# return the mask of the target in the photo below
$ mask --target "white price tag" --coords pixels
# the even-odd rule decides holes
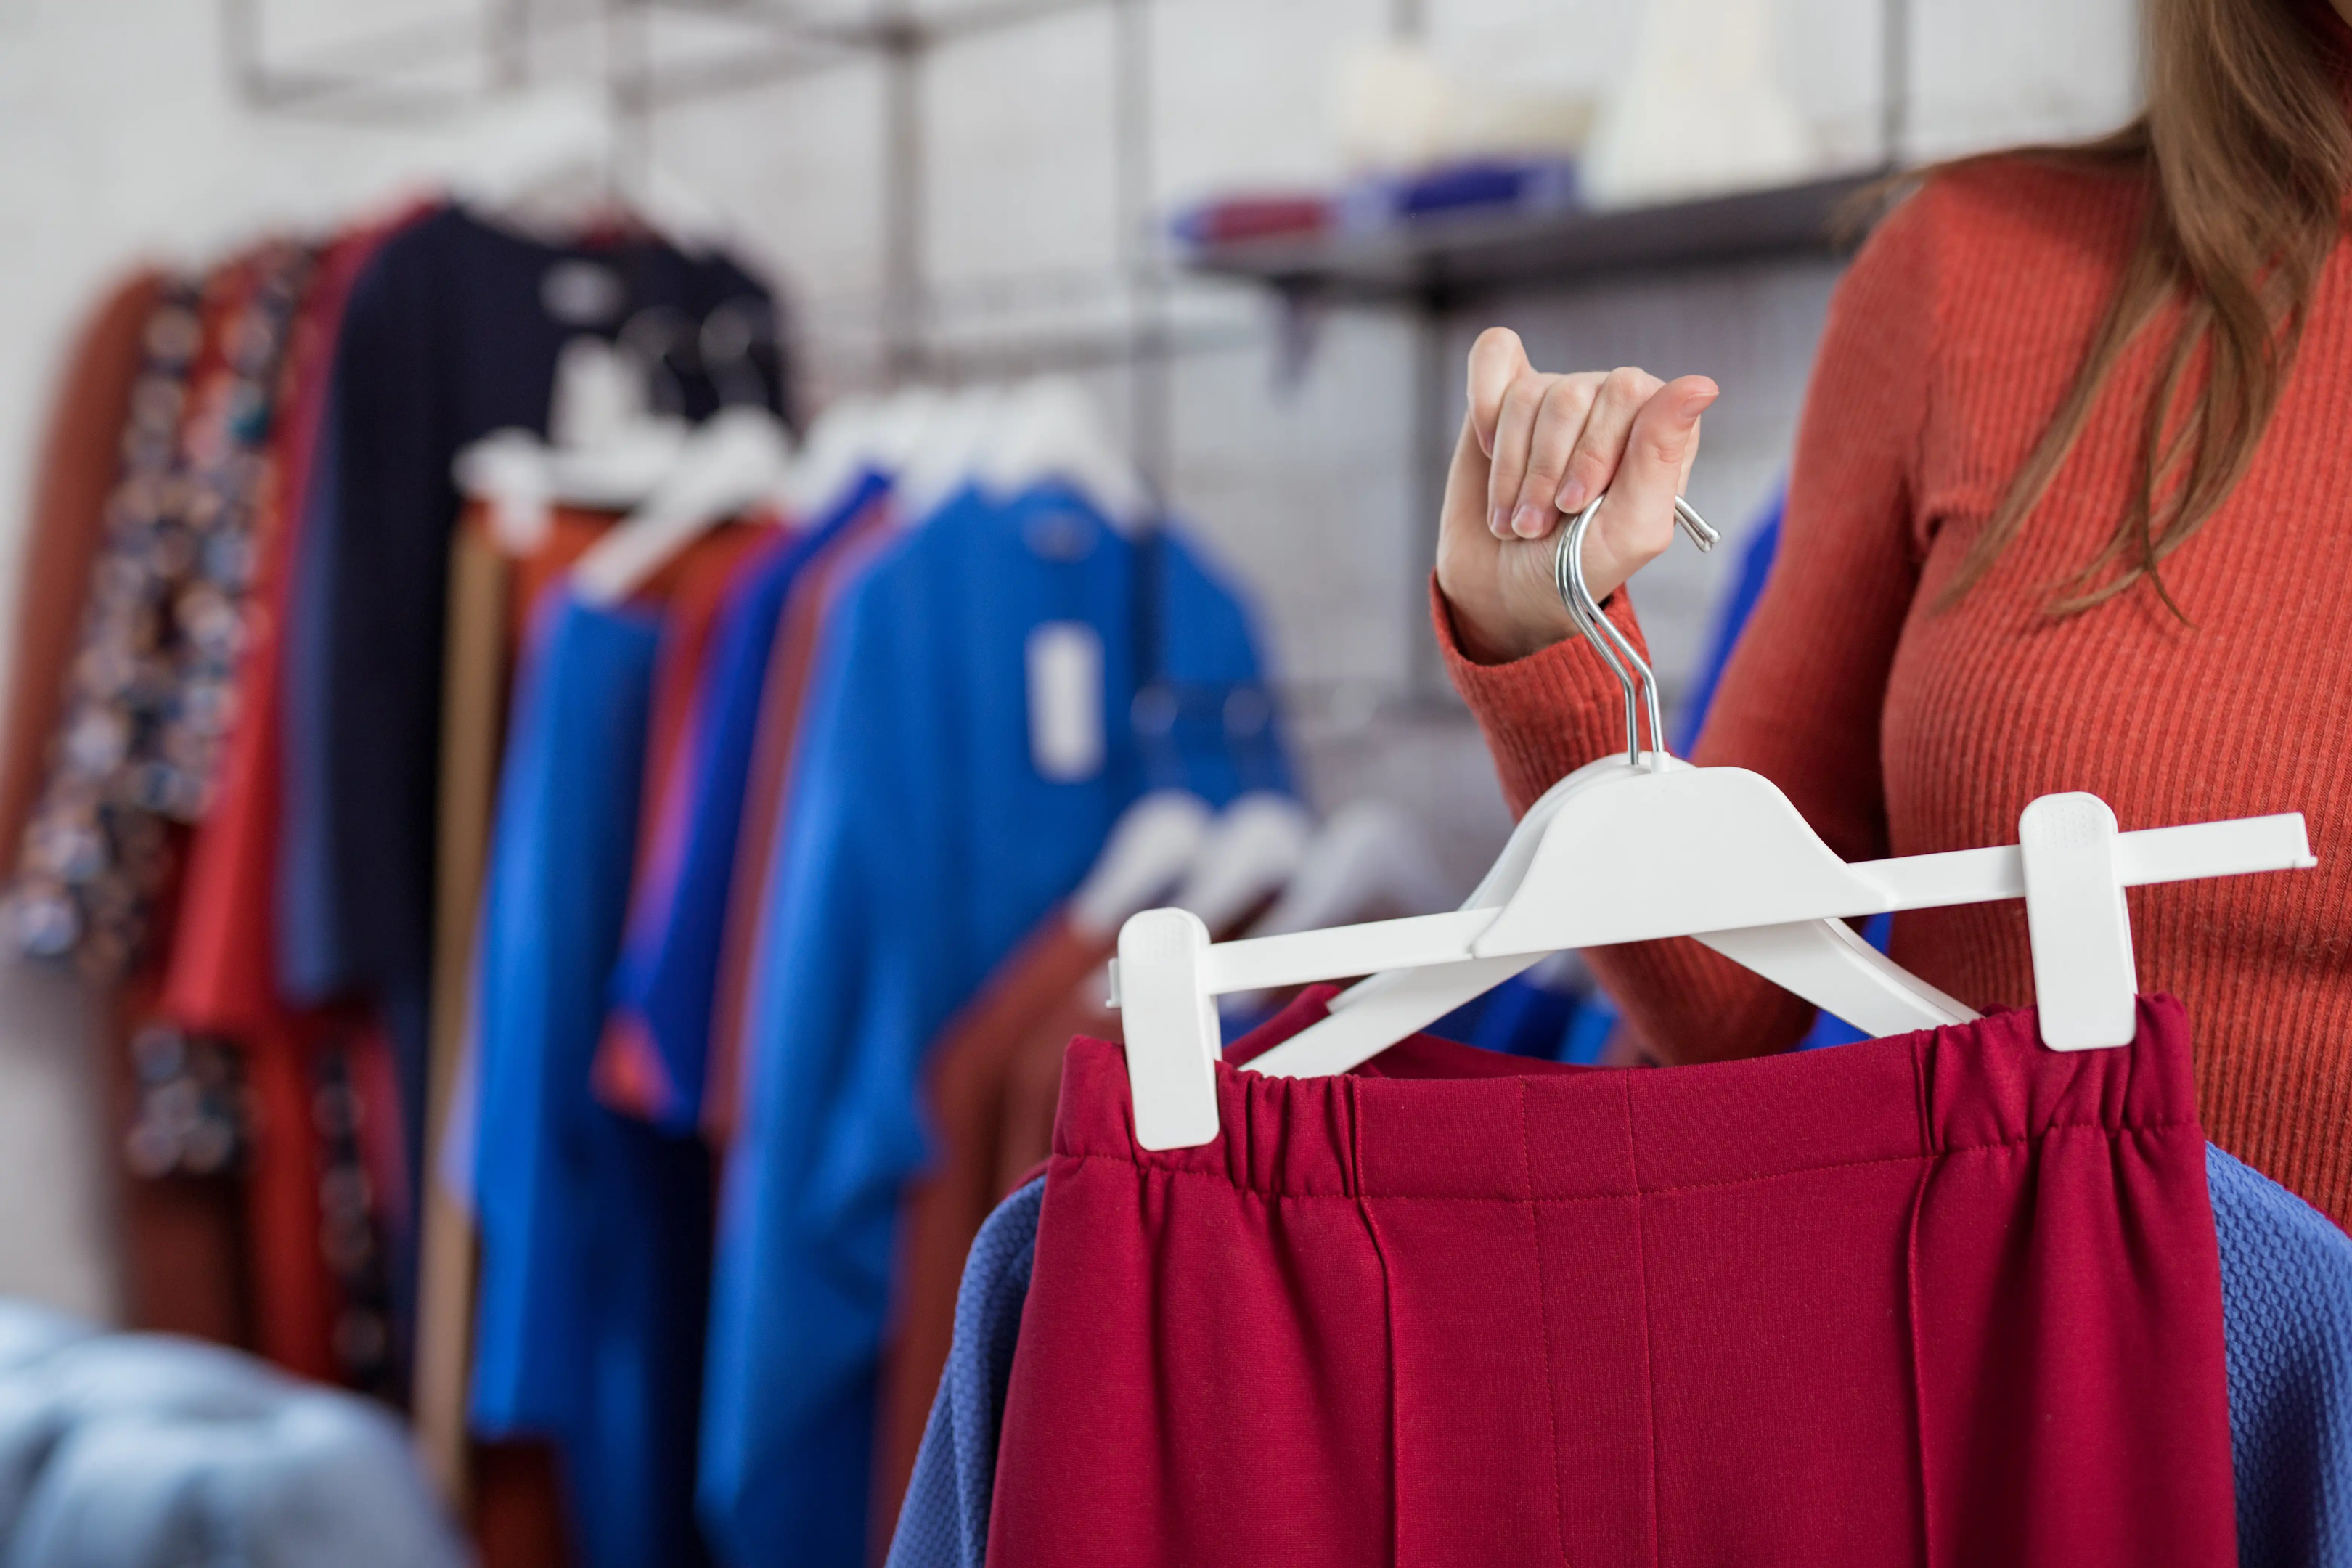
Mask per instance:
[[[1077,782],[1097,776],[1105,765],[1103,653],[1099,636],[1091,626],[1081,622],[1048,622],[1034,627],[1026,640],[1026,660],[1029,732],[1033,763],[1041,777],[1055,782]]]

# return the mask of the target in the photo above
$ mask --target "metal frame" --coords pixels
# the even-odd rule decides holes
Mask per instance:
[[[264,39],[264,0],[219,0],[225,48],[237,91],[259,110],[371,120],[435,118],[527,84],[533,31],[602,23],[605,36],[605,88],[623,156],[650,162],[654,115],[661,109],[777,84],[863,60],[880,60],[883,69],[882,338],[885,376],[892,382],[1025,369],[1127,369],[1132,378],[1129,447],[1147,481],[1164,491],[1172,456],[1172,357],[1239,345],[1232,332],[1177,333],[1169,321],[1170,276],[1151,238],[1156,160],[1151,121],[1151,0],[980,0],[938,15],[917,16],[911,0],[882,0],[878,15],[848,22],[809,16],[786,0],[597,0],[597,8],[552,21],[537,16],[531,0],[479,0],[476,19],[387,29],[352,46],[297,63],[272,62]],[[1034,334],[1013,344],[963,351],[932,343],[924,194],[929,161],[921,79],[932,51],[969,39],[1105,5],[1112,9],[1118,271],[1129,309],[1124,332]],[[1453,441],[1445,420],[1454,374],[1445,353],[1454,291],[1436,286],[1388,301],[1413,318],[1414,501],[1429,526],[1414,532],[1409,626],[1421,626],[1421,571],[1431,552]],[[661,71],[653,59],[652,18],[663,12],[737,22],[767,41],[742,58]],[[1881,0],[1881,137],[1887,168],[1901,167],[1910,132],[1911,0]],[[1407,700],[1441,698],[1447,686],[1432,640],[1416,634]],[[398,75],[466,63],[480,62],[478,91],[400,88]],[[1425,35],[1429,0],[1387,0],[1390,31],[1402,38]]]

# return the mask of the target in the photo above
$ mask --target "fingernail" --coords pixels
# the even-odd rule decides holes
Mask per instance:
[[[1508,537],[1511,531],[1511,512],[1509,507],[1496,507],[1490,516],[1490,529],[1498,537]]]
[[[1520,507],[1512,517],[1513,531],[1524,538],[1534,538],[1540,534],[1545,525],[1545,520],[1540,510],[1531,503]]]
[[[1570,479],[1562,487],[1557,498],[1557,508],[1564,513],[1574,513],[1581,510],[1588,500],[1586,485],[1580,479]]]
[[[1681,418],[1686,422],[1696,420],[1718,395],[1713,391],[1696,391],[1685,395],[1681,406]]]

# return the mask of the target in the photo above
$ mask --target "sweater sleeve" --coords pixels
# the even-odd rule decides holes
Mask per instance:
[[[1775,782],[1834,851],[1853,861],[1888,854],[1878,734],[1890,665],[1918,584],[1919,553],[1913,521],[1916,458],[1935,361],[1935,193],[1931,189],[1897,210],[1864,248],[1835,291],[1800,428],[1780,550],[1770,578],[1727,666],[1692,759],[1704,765],[1746,766]],[[1484,729],[1513,813],[1522,813],[1553,781],[1622,744],[1622,698],[1615,678],[1580,638],[1501,666],[1481,666],[1462,654],[1442,596],[1433,616],[1454,683]],[[1795,1045],[1812,1019],[1812,1006],[1691,940],[1601,948],[1586,954],[1597,974],[1651,1046],[1670,1061],[1687,1062],[1765,1054]],[[1606,605],[1612,618],[1639,638],[1626,593]]]

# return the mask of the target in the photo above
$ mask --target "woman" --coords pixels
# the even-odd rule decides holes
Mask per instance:
[[[2200,1119],[2213,1142],[2352,1225],[2352,669],[2342,631],[2352,587],[2352,250],[2341,241],[2352,173],[2352,27],[2319,0],[2148,0],[2147,112],[2098,145],[1972,160],[1935,172],[1880,227],[1837,290],[1801,426],[1777,566],[1719,689],[1695,761],[1750,767],[1777,782],[1833,849],[1852,860],[2013,841],[2020,808],[2042,793],[2089,789],[2110,802],[2126,828],[2299,809],[2308,817],[2317,870],[2133,889],[2129,898],[2142,984],[2182,997],[2196,1030]],[[1573,630],[1552,586],[1553,529],[1596,493],[1609,493],[1584,547],[1591,586],[1605,598],[1665,547],[1715,384],[1698,376],[1537,374],[1511,332],[1491,331],[1472,350],[1469,404],[1441,520],[1435,615],[1457,684],[1484,725],[1515,812],[1562,774],[1622,743],[1620,688]],[[1678,1063],[1781,1050],[1803,1034],[1810,1006],[1686,940],[1599,951],[1592,963],[1651,1043]],[[2012,902],[1906,913],[1895,921],[1892,956],[1926,981],[1980,1005],[2033,999],[2023,908]],[[1635,630],[1626,595],[1609,612]]]

